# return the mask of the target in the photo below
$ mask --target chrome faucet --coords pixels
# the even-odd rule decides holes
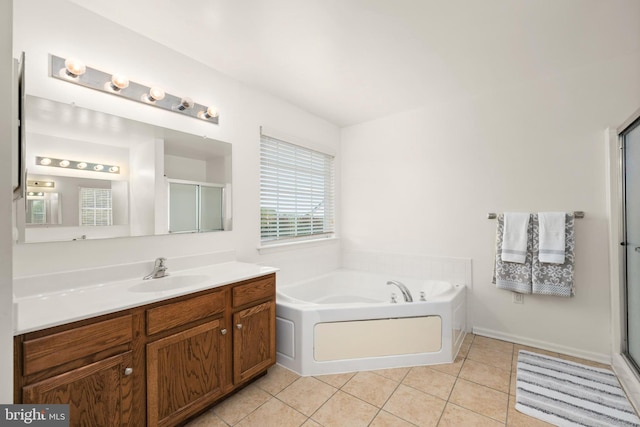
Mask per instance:
[[[413,302],[413,299],[411,293],[407,287],[404,284],[400,282],[395,280],[387,281],[387,285],[395,285],[399,288],[403,295],[405,302]]]
[[[167,258],[160,257],[155,260],[153,271],[149,274],[143,277],[143,280],[162,278],[168,275],[167,268],[165,264]]]

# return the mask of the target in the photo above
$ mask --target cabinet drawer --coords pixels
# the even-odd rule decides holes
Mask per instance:
[[[23,353],[24,375],[28,375],[100,352],[122,344],[132,342],[132,315],[128,315],[112,319],[98,322],[70,330],[23,342]]]
[[[275,296],[275,275],[269,275],[269,276],[262,278],[234,287],[232,291],[232,301],[233,307],[238,307],[246,304]]]
[[[150,335],[170,329],[223,312],[225,307],[224,296],[224,291],[220,290],[212,293],[192,298],[188,300],[168,304],[146,310],[147,322],[147,334]]]

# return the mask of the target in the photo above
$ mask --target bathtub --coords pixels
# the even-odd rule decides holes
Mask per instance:
[[[454,362],[466,332],[466,288],[464,284],[456,284],[443,281],[424,280],[351,270],[337,271],[277,289],[276,329],[277,345],[277,362],[301,375],[317,375]],[[399,287],[386,284],[390,279],[402,282],[411,292],[414,302],[405,302]],[[391,302],[393,293],[397,302]]]

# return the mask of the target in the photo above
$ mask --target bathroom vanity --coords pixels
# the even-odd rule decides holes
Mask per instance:
[[[275,361],[275,272],[263,269],[260,276],[215,286],[175,296],[161,290],[148,292],[150,302],[105,314],[15,335],[15,403],[69,403],[72,425],[116,426],[174,426],[202,411],[249,381],[263,374]],[[162,286],[162,278],[136,284],[149,287]],[[110,293],[136,288],[129,283],[113,288]]]

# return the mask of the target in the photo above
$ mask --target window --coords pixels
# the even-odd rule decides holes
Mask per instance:
[[[103,188],[80,188],[80,226],[108,226],[112,225],[112,200],[111,189]]]
[[[330,235],[334,232],[334,160],[333,156],[267,136],[262,134],[261,141],[260,195],[261,217],[261,242],[266,243],[288,239],[305,239]]]

